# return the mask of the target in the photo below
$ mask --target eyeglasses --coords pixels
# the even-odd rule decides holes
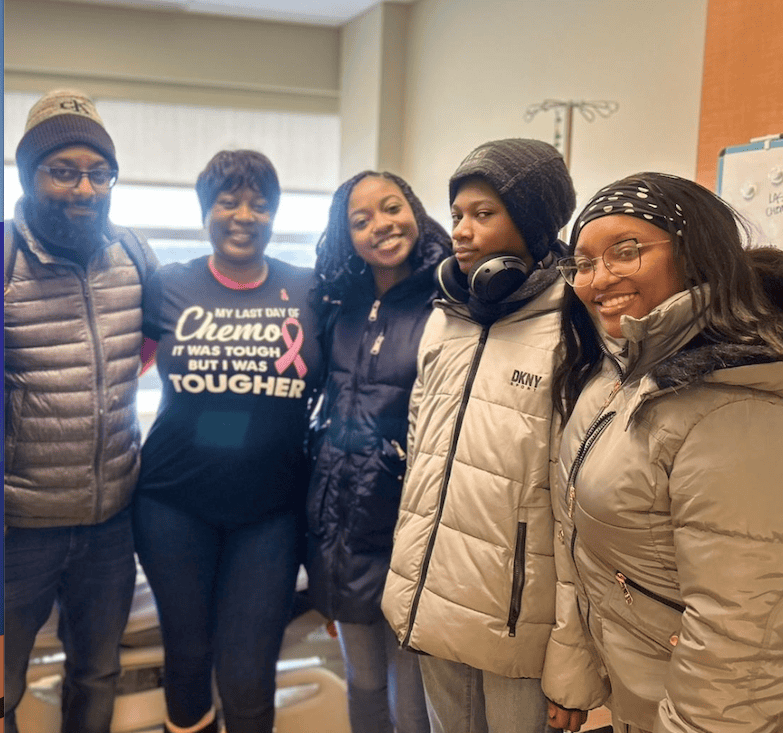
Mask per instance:
[[[39,164],[38,169],[48,173],[54,186],[65,189],[78,187],[85,176],[89,179],[90,183],[94,190],[107,190],[114,186],[117,180],[117,171],[105,169],[94,169],[88,171],[65,167],[52,167]]]
[[[640,243],[633,239],[628,239],[615,244],[607,248],[600,257],[592,258],[581,256],[561,258],[557,262],[556,267],[569,285],[575,288],[585,287],[591,284],[595,274],[597,261],[602,260],[604,265],[609,272],[619,277],[629,276],[637,272],[641,264],[640,251],[643,247],[670,242],[670,240],[659,240],[650,242]]]

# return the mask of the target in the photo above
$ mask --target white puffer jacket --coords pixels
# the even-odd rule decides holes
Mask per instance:
[[[555,571],[553,555],[553,521],[550,492],[550,433],[552,426],[551,379],[559,329],[558,309],[563,286],[559,280],[519,310],[484,329],[470,318],[464,306],[439,302],[426,327],[418,354],[418,375],[411,400],[409,462],[382,608],[403,646],[508,677],[541,678],[547,646],[555,619]],[[587,698],[575,689],[551,696],[568,707],[595,707],[603,697]]]
[[[783,727],[783,363],[768,348],[711,343],[702,337],[693,319],[690,293],[677,294],[642,319],[624,318],[623,333],[628,339],[628,354],[621,362],[607,356],[602,371],[587,384],[564,431],[554,499],[563,525],[560,541],[571,559],[563,584],[570,589],[610,681],[613,718],[656,733],[780,733]]]

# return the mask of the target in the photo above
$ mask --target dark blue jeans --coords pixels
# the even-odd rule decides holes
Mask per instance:
[[[109,733],[116,683],[120,671],[119,643],[126,624],[134,591],[135,569],[130,511],[125,510],[103,524],[35,529],[10,527],[5,537],[5,733],[16,733],[15,710],[24,692],[28,661],[37,633],[46,621],[56,600],[60,611],[59,633],[66,656],[62,704],[64,733]]]
[[[165,693],[169,719],[174,725],[187,728],[198,722],[213,705],[211,682],[214,667],[227,733],[272,733],[274,714],[275,668],[286,625],[290,617],[298,565],[298,528],[294,514],[274,515],[262,522],[237,526],[215,525],[195,515],[138,494],[134,506],[134,528],[138,555],[155,596],[161,623],[165,652]]]

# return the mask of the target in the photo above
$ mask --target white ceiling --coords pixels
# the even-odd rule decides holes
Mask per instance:
[[[63,2],[81,2],[174,11],[213,14],[235,17],[248,17],[257,19],[334,26],[340,26],[381,1],[379,0],[59,0]],[[410,3],[413,0],[396,0]]]

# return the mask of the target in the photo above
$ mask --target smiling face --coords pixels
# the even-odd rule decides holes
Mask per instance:
[[[82,176],[77,186],[57,187],[48,171],[37,169],[34,176],[31,200],[33,225],[48,241],[68,249],[88,250],[97,245],[107,222],[110,199],[110,190],[108,186],[95,188],[87,176]],[[69,168],[83,171],[102,170],[112,170],[108,160],[92,148],[81,144],[58,149],[40,161],[39,165],[55,168]]]
[[[673,247],[667,232],[644,220],[629,215],[609,215],[594,220],[585,225],[579,235],[574,255],[595,259],[595,273],[591,285],[575,288],[575,293],[597,323],[613,338],[621,338],[620,316],[627,315],[638,319],[646,315],[671,296],[685,289],[685,280],[681,265],[675,261]],[[622,241],[632,239],[639,243],[665,241],[640,249],[640,269],[631,275],[618,276],[608,271],[600,258],[607,248]]]
[[[452,238],[453,250],[460,270],[467,275],[475,263],[481,258],[495,254],[510,254],[522,258],[531,269],[534,263],[523,238],[510,216],[500,197],[490,184],[479,178],[469,178],[460,185],[451,207],[452,221]]]
[[[219,192],[209,212],[206,222],[214,252],[215,263],[223,262],[234,268],[245,266],[251,267],[262,264],[264,252],[272,236],[272,227],[274,216],[263,194],[250,187],[245,186],[235,190]]]
[[[366,176],[353,187],[349,199],[347,212],[353,247],[356,252],[370,267],[377,283],[383,281],[389,286],[406,278],[411,273],[410,256],[419,237],[419,231],[412,208],[397,184],[386,178],[375,176]]]

